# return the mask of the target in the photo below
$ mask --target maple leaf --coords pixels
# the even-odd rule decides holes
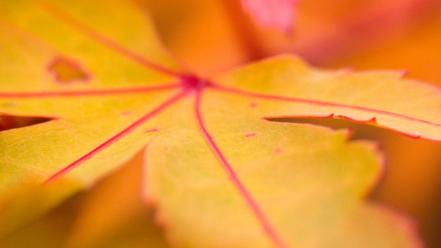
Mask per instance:
[[[75,196],[54,209],[50,213],[7,236],[0,239],[0,247],[5,248],[27,248],[31,243],[33,247],[39,248],[58,247],[153,247],[157,248],[166,247],[159,229],[153,222],[150,209],[144,204],[139,196],[140,186],[142,175],[141,168],[144,153],[140,152],[117,171],[99,182],[91,189]]]
[[[307,117],[347,118],[357,121],[364,121],[413,136],[441,140],[440,91],[419,81],[403,79],[397,72],[370,72],[328,71],[312,68],[292,55],[279,56],[207,79],[181,72],[170,57],[164,51],[144,13],[127,1],[3,1],[0,6],[0,52],[6,59],[0,68],[0,112],[20,116],[40,116],[51,120],[38,124],[0,132],[0,176],[1,226],[4,231],[56,204],[78,190],[89,186],[124,163],[147,145],[145,157],[144,194],[146,200],[156,205],[160,222],[166,227],[165,233],[173,245],[189,247],[354,247],[414,247],[420,245],[409,223],[392,213],[372,204],[363,204],[361,199],[378,178],[381,160],[373,146],[363,141],[348,141],[347,132],[331,130],[313,125],[272,122],[272,118]]]
[[[291,32],[294,21],[295,15],[294,11],[297,0],[241,0],[243,7],[254,20],[261,25],[276,28],[284,32]]]

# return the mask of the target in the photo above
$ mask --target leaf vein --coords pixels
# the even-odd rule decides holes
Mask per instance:
[[[243,183],[214,140],[205,125],[201,112],[200,107],[201,109],[202,92],[203,90],[196,92],[195,104],[194,105],[194,110],[199,129],[205,141],[219,161],[225,171],[228,175],[231,181],[242,197],[262,227],[265,233],[274,245],[275,247],[282,248],[287,247],[283,241],[270,222],[268,218],[261,208],[258,203],[251,194]]]
[[[50,176],[45,180],[44,184],[48,184],[53,182],[79,166],[96,155],[109,147],[121,139],[128,135],[137,128],[155,116],[161,113],[170,106],[178,101],[188,93],[184,90],[173,96],[162,103],[155,108],[151,111],[147,113],[125,128],[107,140],[76,160],[68,165],[59,170]]]

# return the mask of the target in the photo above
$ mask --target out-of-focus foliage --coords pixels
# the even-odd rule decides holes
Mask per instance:
[[[245,11],[260,25],[273,28],[283,32],[291,32],[294,25],[295,20],[296,6],[297,0],[242,0],[242,5]]]
[[[70,247],[74,248],[79,247],[91,248],[104,247],[108,248],[127,247],[140,247],[162,248],[166,247],[159,229],[154,224],[151,210],[141,201],[143,153],[139,153],[112,175],[107,177],[95,185],[88,191],[77,195],[34,223],[22,228],[0,241],[0,247],[9,248],[25,248],[30,247],[41,248]]]

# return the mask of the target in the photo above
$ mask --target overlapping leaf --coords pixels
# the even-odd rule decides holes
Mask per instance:
[[[304,116],[315,117],[338,117],[367,121],[414,136],[437,140],[441,139],[441,96],[438,90],[413,80],[402,79],[400,74],[389,72],[354,73],[346,71],[331,72],[311,68],[295,57],[283,56],[271,59],[206,80],[177,72],[171,60],[162,50],[142,12],[126,1],[19,1],[5,1],[1,5],[1,22],[0,50],[5,56],[0,67],[0,111],[13,115],[50,117],[52,121],[0,132],[0,196],[3,204],[2,221],[3,231],[14,226],[28,203],[33,199],[34,208],[43,210],[112,171],[147,145],[146,154],[145,197],[157,206],[160,220],[171,243],[181,247],[354,247],[413,247],[419,245],[409,224],[388,211],[362,203],[361,199],[380,174],[381,160],[373,147],[365,142],[347,142],[347,134],[309,125],[270,122],[271,118]],[[30,198],[28,191],[40,193]],[[17,198],[17,191],[25,196]]]
[[[242,4],[246,11],[260,24],[266,26],[273,27],[285,32],[291,31],[294,22],[295,16],[295,12],[294,7],[298,1],[294,0],[242,0]]]
[[[90,189],[70,199],[35,222],[29,224],[10,235],[0,239],[0,248],[26,248],[31,246],[36,248],[77,247],[91,248],[104,247],[145,247],[160,248],[167,247],[164,243],[159,228],[154,225],[151,216],[151,211],[143,203],[139,193],[142,174],[140,172],[144,153],[138,153],[135,157],[123,165],[116,172],[100,181]]]

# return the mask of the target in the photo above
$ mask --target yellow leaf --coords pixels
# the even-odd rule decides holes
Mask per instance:
[[[289,56],[279,56],[279,57],[240,69],[223,76],[217,80],[223,84],[219,87],[214,87],[218,90],[257,99],[263,100],[262,111],[265,116],[273,118],[294,116],[299,117],[326,117],[347,118],[355,121],[376,123],[383,127],[401,132],[413,137],[437,140],[441,140],[441,116],[439,116],[441,96],[439,89],[429,85],[425,85],[415,80],[403,79],[403,72],[385,71],[352,72],[348,70],[332,71],[312,70],[300,59]]]
[[[158,219],[167,231],[170,242],[178,247],[393,247],[413,247],[413,237],[405,235],[411,233],[406,223],[397,223],[395,218],[381,211],[363,206],[360,201],[375,182],[380,171],[380,158],[376,156],[372,146],[363,142],[346,142],[347,134],[305,124],[295,124],[275,123],[264,120],[257,109],[264,102],[256,100],[254,108],[253,99],[240,96],[231,96],[208,90],[204,94],[201,109],[202,120],[196,121],[194,114],[189,111],[194,103],[191,99],[181,104],[169,118],[179,119],[172,132],[153,140],[147,149],[146,186],[146,198],[158,207]]]
[[[24,128],[4,131],[0,135],[1,172],[0,179],[1,234],[12,228],[22,221],[43,211],[78,188],[94,181],[98,175],[107,174],[141,149],[150,137],[143,132],[149,129],[147,125],[137,130],[138,135],[129,134],[123,142],[107,151],[110,157],[88,159],[100,150],[91,151],[99,147],[104,148],[130,130],[130,124],[137,125],[134,120],[152,117],[164,98],[174,93],[168,89],[172,69],[160,69],[173,67],[173,63],[162,50],[144,13],[127,1],[76,1],[74,3],[18,0],[0,2],[0,51],[2,57],[0,69],[1,81],[0,111],[19,116],[40,116],[53,120]],[[90,74],[86,82],[65,84],[59,82],[58,78],[49,68],[56,58],[69,58]],[[69,165],[74,168],[80,161],[91,165],[92,173],[87,170],[76,174],[75,178],[63,184],[70,184],[65,187],[55,187],[49,198],[39,186],[44,182],[63,174],[63,168]],[[108,15],[89,15],[99,9],[104,13],[113,13]],[[149,104],[145,104],[146,92],[155,91],[148,95]],[[31,202],[33,206],[32,210],[20,211],[27,208]],[[150,54],[148,60],[139,54]]]
[[[402,79],[400,74],[388,72],[371,72],[325,71],[312,68],[293,56],[283,56],[271,59],[207,80],[180,71],[162,50],[142,12],[127,1],[18,1],[4,1],[0,6],[1,19],[0,52],[6,56],[0,67],[0,111],[10,115],[47,117],[52,120],[35,125],[0,132],[0,206],[7,206],[0,213],[0,223],[3,233],[56,204],[72,193],[91,185],[120,166],[147,145],[147,168],[145,198],[158,206],[158,220],[166,227],[165,234],[174,245],[184,247],[410,247],[417,246],[419,242],[411,225],[392,214],[366,205],[361,200],[378,177],[381,160],[372,146],[364,142],[347,142],[347,134],[310,125],[270,122],[272,118],[305,116],[314,117],[339,117],[362,121],[375,121],[381,126],[411,135],[437,140],[441,140],[440,111],[441,98],[438,90],[416,81]],[[33,211],[25,211],[31,202]]]

